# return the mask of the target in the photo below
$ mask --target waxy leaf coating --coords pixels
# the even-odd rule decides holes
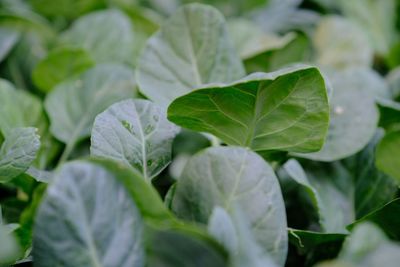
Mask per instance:
[[[1,146],[0,151],[0,182],[6,182],[11,179],[26,171],[35,159],[38,151],[40,147],[40,142],[39,137],[37,134],[37,129],[29,127],[24,128],[15,128],[8,132],[9,133],[5,136],[5,140]]]
[[[183,127],[198,131],[210,132],[229,145],[246,146],[257,152],[269,150],[279,150],[297,152],[308,152],[317,151],[322,147],[328,127],[329,117],[329,108],[326,89],[323,78],[317,68],[304,66],[299,68],[290,68],[270,73],[255,73],[231,84],[218,84],[194,91],[175,100],[168,108],[168,119]]]
[[[204,84],[215,82],[228,82],[244,77],[244,70],[241,62],[233,47],[228,34],[223,16],[213,7],[197,4],[190,4],[182,7],[163,24],[160,30],[149,39],[139,59],[137,78],[141,92],[156,103],[165,107],[177,97],[183,95]]]
[[[192,220],[202,223],[207,223],[215,207],[220,206],[229,212],[238,204],[243,211],[243,215],[247,217],[250,225],[251,232],[259,245],[277,264],[283,264],[286,258],[287,244],[286,216],[281,192],[277,178],[272,169],[261,157],[247,149],[238,147],[215,147],[207,149],[191,158],[184,169],[182,174],[178,181],[172,204],[172,210],[180,217],[188,220]]]
[[[36,216],[34,232],[33,248],[33,254],[36,266],[49,267],[59,266],[84,267],[96,267],[100,266],[107,267],[144,266],[144,256],[142,235],[143,225],[141,217],[135,204],[126,190],[118,181],[113,174],[98,164],[86,162],[73,162],[63,166],[55,176],[53,182],[49,187]]]
[[[146,180],[154,177],[160,173],[171,161],[171,148],[173,139],[178,132],[178,128],[167,120],[164,112],[149,100],[136,100],[124,100],[113,105],[96,117],[93,127],[91,139],[91,154],[94,156],[113,159],[122,162],[139,170]]]

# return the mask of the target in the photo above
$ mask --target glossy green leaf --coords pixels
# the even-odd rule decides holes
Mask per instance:
[[[257,152],[269,150],[278,150],[298,152],[306,152],[319,151],[324,141],[328,126],[329,116],[329,109],[326,89],[323,78],[318,69],[311,67],[285,69],[270,73],[257,73],[230,84],[212,85],[188,94],[177,99],[168,107],[168,118],[173,122],[188,129],[212,133],[228,144],[246,146]]]
[[[355,156],[355,165],[351,167],[354,177],[354,184],[355,188],[354,195],[354,203],[356,215],[356,218],[360,218],[381,207],[392,200],[395,196],[398,189],[398,185],[394,179],[377,169],[375,162],[376,158],[376,149],[384,134],[382,129],[376,133],[369,145]]]
[[[81,73],[94,65],[94,63],[89,54],[85,50],[78,48],[70,48],[66,47],[51,52],[41,61],[38,64],[35,68],[32,74],[32,77],[35,84],[41,90],[45,92],[49,91],[56,85],[62,81],[72,77]]]
[[[132,26],[128,17],[121,12],[117,10],[110,9],[105,11],[96,11],[80,18],[73,23],[70,29],[63,33],[61,37],[61,44],[66,45],[77,46],[86,49],[97,63],[106,63],[110,62],[115,63],[124,63],[133,64],[134,56],[134,36]]]
[[[228,35],[223,16],[215,9],[209,6],[197,4],[188,4],[177,10],[175,14],[162,25],[160,30],[149,39],[139,59],[137,74],[138,84],[142,93],[157,104],[165,107],[176,98],[189,92],[196,88],[208,83],[217,82],[228,82],[244,77],[244,70],[239,58],[235,52]]]
[[[348,234],[332,233],[325,233],[312,231],[302,230],[295,229],[289,228],[289,240],[291,244],[297,248],[301,255],[306,255],[307,259],[305,264],[310,266],[314,266],[313,263],[317,262],[323,259],[336,257],[339,252],[343,242]]]
[[[270,166],[258,155],[244,148],[234,147],[213,147],[192,157],[187,164],[177,184],[172,204],[172,209],[178,216],[188,220],[192,220],[202,223],[207,223],[215,206],[221,206],[230,213],[236,204],[241,207],[251,226],[251,232],[264,252],[268,254],[281,266],[285,261],[287,249],[286,214],[280,188],[276,177]]]
[[[8,133],[5,137],[5,140],[1,146],[0,151],[0,182],[6,182],[11,179],[26,171],[33,162],[40,147],[40,142],[39,137],[37,134],[37,129],[33,128],[16,128],[8,132]]]
[[[317,57],[316,62],[321,65],[339,68],[343,68],[351,66],[371,66],[373,59],[373,50],[364,31],[355,24],[350,21],[338,16],[329,16],[322,19],[319,24],[313,37],[313,41],[317,52]]]
[[[65,81],[56,86],[53,91],[49,93],[45,101],[45,108],[49,115],[51,126],[50,130],[55,137],[67,144],[67,152],[63,155],[67,156],[75,146],[77,142],[89,136],[95,117],[109,106],[114,103],[124,99],[133,97],[135,94],[135,83],[132,71],[124,66],[107,64],[108,65],[98,65],[83,73],[80,77]]]
[[[165,113],[158,107],[151,102],[146,100],[124,100],[113,105],[96,117],[92,130],[91,141],[91,154],[98,157],[114,159],[139,170],[145,179],[151,179],[159,174],[171,161],[171,148],[173,139],[178,132],[178,128],[167,120]]]
[[[381,93],[386,94],[378,89],[376,93],[374,88],[360,87],[360,85],[365,85],[369,82],[362,79],[363,75],[357,75],[357,72],[348,71],[335,73],[331,78],[333,91],[333,95],[330,101],[330,123],[327,137],[323,147],[319,152],[304,154],[295,154],[298,156],[319,161],[332,161],[344,158],[357,153],[367,145],[374,135],[376,131],[379,118],[379,114],[374,102],[374,98]],[[357,99],[357,106],[353,103]]]
[[[400,168],[399,170],[400,162],[400,157],[398,148],[400,145],[400,131],[395,131],[389,133],[385,135],[377,147],[376,152],[376,165],[380,170],[396,179],[400,182]]]
[[[377,225],[391,238],[398,241],[400,240],[400,231],[398,227],[400,220],[397,215],[400,211],[400,199],[397,198],[371,212],[348,226],[349,229],[353,229],[357,225],[361,223],[369,221],[374,223]]]
[[[2,27],[0,27],[0,62],[4,60],[8,54],[12,49],[17,42],[19,38],[19,34],[17,31],[10,29]]]
[[[98,165],[82,162],[73,162],[63,166],[56,175],[54,181],[49,187],[37,214],[34,231],[33,250],[33,256],[38,266],[72,266],[76,267],[83,266],[108,266],[112,267],[125,266],[144,266],[143,227],[142,219],[136,206],[126,190],[110,172]]]

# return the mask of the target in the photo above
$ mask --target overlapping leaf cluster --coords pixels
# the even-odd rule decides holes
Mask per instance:
[[[397,266],[400,259],[400,202],[399,197],[400,167],[400,2],[396,0],[377,1],[277,0],[196,1],[182,0],[0,0],[0,250],[0,266],[102,266],[106,267],[145,266],[269,267],[284,266]]]

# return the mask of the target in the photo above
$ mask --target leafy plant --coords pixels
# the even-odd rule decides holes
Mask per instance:
[[[37,0],[0,0],[0,176],[0,266],[129,267],[187,267],[372,266],[397,266],[399,261],[400,223],[399,173],[400,117],[400,40],[396,0],[379,1],[277,0],[266,1],[112,0],[57,1]]]

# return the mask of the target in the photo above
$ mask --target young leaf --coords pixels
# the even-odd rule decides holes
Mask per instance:
[[[32,78],[35,84],[38,88],[44,92],[48,92],[57,84],[66,79],[79,74],[86,70],[94,65],[94,63],[89,54],[84,49],[78,48],[65,47],[65,48],[58,49],[49,53],[46,58],[39,62],[33,71]]]
[[[63,166],[56,175],[53,182],[49,187],[37,214],[34,231],[33,250],[33,255],[36,265],[46,267],[61,265],[75,267],[102,266],[106,267],[133,266],[144,266],[144,253],[142,233],[143,225],[141,217],[135,204],[125,189],[110,172],[98,165],[85,162],[73,162]]]
[[[161,172],[171,162],[171,148],[173,139],[178,132],[178,128],[167,120],[164,112],[150,101],[144,100],[124,100],[113,105],[96,117],[92,130],[91,141],[91,154],[98,157],[113,159],[122,162],[139,170],[146,180],[150,180]]]
[[[137,78],[141,92],[156,103],[164,107],[168,106],[175,98],[185,94],[202,85],[214,82],[228,82],[244,77],[244,70],[239,58],[236,54],[228,36],[223,16],[213,7],[197,4],[190,4],[182,7],[168,20],[163,24],[160,30],[149,39],[139,59]]]
[[[5,137],[5,140],[0,149],[0,182],[6,182],[22,173],[26,171],[35,159],[38,151],[40,147],[40,142],[39,137],[37,134],[37,129],[33,128],[16,128],[8,132],[8,133]]]
[[[190,159],[178,181],[171,208],[182,218],[203,223],[207,223],[215,206],[221,206],[230,213],[236,203],[240,205],[251,226],[251,231],[260,247],[280,265],[285,262],[287,246],[286,217],[283,200],[277,179],[271,167],[258,155],[246,149],[237,147],[212,147]]]
[[[134,38],[132,26],[128,17],[118,10],[107,10],[105,11],[99,11],[91,13],[76,20],[68,30],[61,35],[61,44],[80,47],[86,49],[97,63],[124,63],[133,64],[134,54]]]
[[[10,264],[14,263],[20,256],[20,249],[18,244],[17,241],[12,233],[11,234],[7,225],[2,225],[0,222],[0,241],[1,239],[0,246],[0,266],[11,266]]]
[[[400,157],[398,148],[400,145],[400,131],[394,131],[386,134],[377,147],[376,152],[376,164],[377,168],[396,179],[400,182],[400,168],[399,170],[400,162]]]
[[[177,99],[169,106],[168,117],[171,121],[181,126],[194,130],[212,133],[228,144],[246,146],[257,152],[262,152],[268,150],[279,150],[297,152],[308,152],[317,151],[322,147],[328,127],[329,117],[329,109],[327,95],[323,77],[316,68],[304,66],[300,68],[290,68],[270,73],[259,73],[253,74],[231,84],[223,85],[211,85],[188,94]]]
[[[107,65],[98,65],[82,74],[81,77],[68,80],[56,86],[53,91],[49,93],[45,101],[45,108],[49,115],[51,126],[50,130],[55,137],[67,144],[64,160],[72,150],[78,141],[89,136],[94,119],[101,112],[114,103],[124,99],[133,97],[135,94],[135,82],[131,70],[119,65],[105,64]]]
[[[331,118],[327,137],[323,147],[320,151],[306,154],[295,154],[298,156],[319,161],[333,161],[341,159],[357,153],[366,146],[375,134],[379,118],[378,111],[374,101],[378,93],[372,91],[376,88],[369,89],[364,87],[360,87],[360,84],[365,84],[362,79],[358,74],[363,72],[352,72],[353,76],[349,75],[345,72],[339,72],[334,75],[331,80],[333,89],[333,95],[330,101]],[[354,101],[357,101],[355,106]]]

